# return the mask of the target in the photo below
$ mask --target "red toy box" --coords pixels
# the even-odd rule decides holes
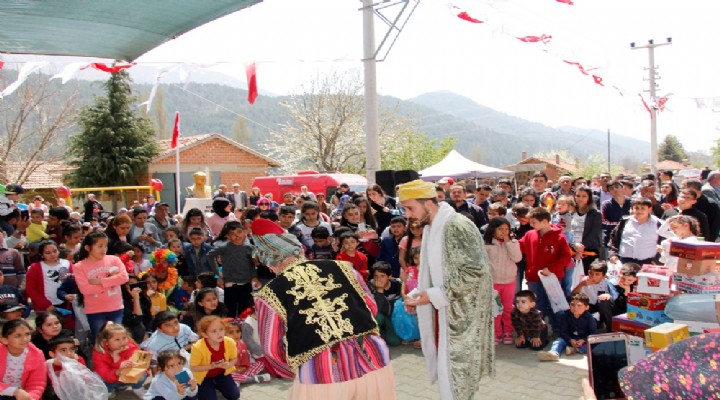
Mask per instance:
[[[644,339],[644,331],[652,327],[638,320],[629,319],[626,314],[623,314],[612,317],[612,332],[622,332],[630,335],[639,337]]]
[[[720,243],[700,242],[681,242],[671,241],[670,250],[670,255],[691,260],[711,260],[720,259]]]

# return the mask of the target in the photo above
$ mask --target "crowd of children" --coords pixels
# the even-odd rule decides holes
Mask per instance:
[[[0,317],[4,320],[0,349],[0,395],[21,399],[52,395],[52,386],[39,381],[46,376],[45,358],[58,370],[68,358],[85,366],[85,356],[110,393],[129,387],[143,398],[212,399],[218,390],[227,399],[239,399],[239,384],[268,381],[275,370],[263,358],[256,320],[252,312],[252,292],[274,276],[254,255],[249,225],[254,218],[271,219],[300,240],[308,260],[334,259],[350,262],[368,284],[378,306],[376,316],[383,337],[390,346],[417,342],[417,318],[404,309],[403,302],[418,283],[423,227],[407,223],[395,201],[374,184],[369,200],[363,194],[344,191],[334,199],[335,207],[300,196],[278,204],[260,196],[255,204],[221,224],[208,225],[206,215],[198,209],[190,210],[182,221],[167,216],[159,225],[152,210],[136,209],[99,224],[96,217],[84,224],[74,221],[64,207],[33,208],[26,220],[15,217],[13,229],[0,229],[0,254],[5,261],[0,270]],[[495,319],[495,344],[536,350],[540,360],[557,360],[561,354],[585,353],[588,335],[611,328],[612,317],[626,311],[626,294],[632,291],[640,264],[654,260],[659,250],[668,264],[673,264],[665,242],[658,249],[660,221],[653,213],[654,204],[645,197],[625,198],[622,183],[604,180],[594,190],[580,182],[576,187],[566,187],[567,181],[556,191],[542,189],[548,177],[541,173],[533,175],[532,184],[513,197],[509,183],[502,179],[495,188],[482,184],[471,199],[452,198],[456,207],[484,214],[482,231],[496,293],[503,310]],[[664,236],[693,241],[712,223],[699,224],[690,209],[697,197],[694,181],[662,210],[677,206],[677,216],[667,215]],[[546,285],[549,278],[556,279],[569,303],[569,310],[553,312],[553,295]],[[144,352],[150,355],[147,371],[127,378]],[[622,264],[616,280],[608,278],[608,265]],[[36,311],[34,329],[24,321],[31,309]],[[231,204],[221,201],[222,214],[233,212]],[[27,245],[20,253],[14,248],[19,242]],[[446,189],[438,187],[438,195],[446,196]],[[156,209],[168,204],[154,203]]]

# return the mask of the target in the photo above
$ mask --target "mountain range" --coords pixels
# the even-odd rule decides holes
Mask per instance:
[[[456,149],[466,157],[491,166],[501,167],[519,162],[523,151],[530,155],[541,153],[563,152],[568,156],[582,160],[596,154],[607,155],[607,132],[569,127],[554,128],[505,114],[479,104],[468,98],[449,92],[433,92],[405,100],[389,96],[380,96],[381,106],[392,107],[415,122],[416,129],[431,138],[455,137],[457,141]],[[176,83],[162,84],[148,117],[156,121],[158,110],[158,96],[161,96],[166,117],[166,133],[159,137],[169,137],[175,110],[180,110],[182,134],[189,136],[216,131],[232,138],[233,127],[242,119],[250,134],[248,145],[262,151],[262,144],[281,133],[281,125],[290,122],[290,115],[282,103],[289,97],[268,95],[260,91],[261,95],[253,105],[246,103],[247,91],[237,87],[213,83],[192,83],[185,86]],[[619,135],[611,134],[611,158],[614,164],[628,159],[635,163],[649,159],[649,143]],[[78,107],[91,103],[94,95],[103,95],[102,81],[75,80],[68,83],[61,93],[66,93],[71,87],[79,93]],[[148,83],[133,84],[133,90],[141,102],[146,100],[152,88]],[[41,75],[35,79],[47,79]],[[56,79],[52,84],[60,85]],[[28,79],[28,86],[34,80]],[[77,132],[77,127],[69,133]]]

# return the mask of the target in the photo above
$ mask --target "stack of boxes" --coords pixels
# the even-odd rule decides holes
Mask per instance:
[[[672,242],[670,248],[670,255],[675,256],[679,258],[677,272],[674,276],[675,285],[677,290],[688,293],[695,294],[720,294],[720,271],[716,260],[720,259],[720,243],[694,242],[696,243]]]

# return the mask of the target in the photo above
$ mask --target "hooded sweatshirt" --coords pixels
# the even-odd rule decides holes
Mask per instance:
[[[563,280],[565,266],[568,265],[571,259],[571,252],[567,241],[562,232],[562,228],[553,225],[550,230],[541,236],[538,231],[534,230],[528,231],[520,240],[520,246],[523,254],[526,258],[526,271],[525,275],[528,282],[540,282],[538,275],[539,271],[546,267],[557,276],[558,280]]]

